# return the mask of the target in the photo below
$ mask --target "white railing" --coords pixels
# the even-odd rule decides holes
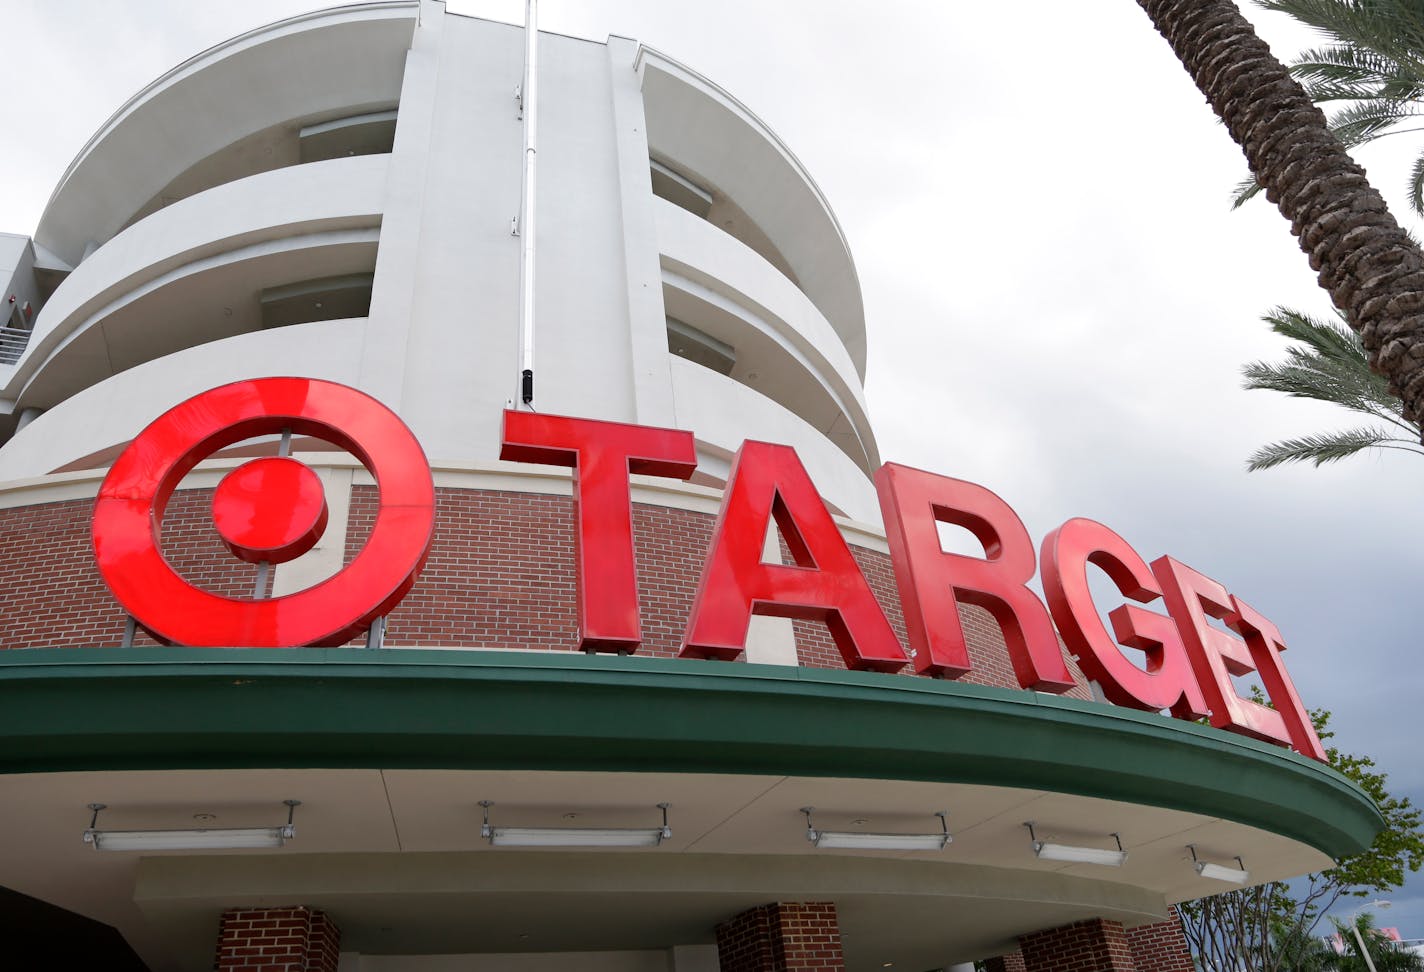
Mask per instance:
[[[27,346],[32,332],[30,329],[0,326],[0,364],[14,364],[20,358]]]

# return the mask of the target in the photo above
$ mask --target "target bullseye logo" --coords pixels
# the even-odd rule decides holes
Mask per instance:
[[[304,378],[267,378],[237,382],[199,394],[162,415],[140,434],[116,461],[100,489],[92,524],[97,565],[110,590],[135,620],[162,642],[191,646],[295,647],[341,645],[391,610],[412,587],[429,551],[434,524],[434,490],[428,461],[413,434],[390,409],[361,392],[336,383]],[[354,455],[375,478],[380,503],[368,541],[354,559],[335,575],[304,590],[274,598],[236,599],[207,592],[185,581],[164,559],[160,543],[163,515],[176,484],[199,462],[225,447],[253,437],[287,432],[327,441]],[[320,478],[302,463],[287,457],[264,457],[247,462],[224,477],[213,496],[213,522],[228,551],[248,563],[284,563],[302,555],[318,542],[327,524],[327,508]]]
[[[217,486],[212,503],[214,525],[227,548],[238,558],[253,563],[285,563],[307,553],[321,537],[327,524],[328,512],[321,480],[310,468],[295,460],[283,457],[263,457],[251,461],[230,472]]]

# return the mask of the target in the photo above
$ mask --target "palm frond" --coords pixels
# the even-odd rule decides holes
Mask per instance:
[[[1417,104],[1391,99],[1378,98],[1370,101],[1358,102],[1335,113],[1329,120],[1329,129],[1347,148],[1358,145],[1378,137],[1395,125],[1407,119],[1418,117],[1424,112]]]
[[[1325,369],[1293,363],[1278,363],[1258,361],[1243,366],[1243,387],[1249,390],[1271,390],[1290,396],[1352,407],[1359,396],[1354,388],[1342,388],[1343,383]]]
[[[1256,471],[1294,462],[1309,462],[1318,467],[1327,463],[1339,461],[1371,448],[1386,447],[1403,441],[1391,436],[1385,429],[1366,427],[1351,429],[1284,440],[1262,447],[1248,457],[1247,464],[1248,471]]]
[[[1263,191],[1264,187],[1259,184],[1253,176],[1241,181],[1234,187],[1232,199],[1232,210],[1236,209]]]
[[[1308,315],[1285,306],[1278,305],[1262,317],[1274,333],[1305,345],[1323,355],[1354,361],[1367,362],[1367,356],[1356,333],[1337,315],[1334,321]]]
[[[1270,390],[1293,397],[1318,401],[1338,406],[1405,428],[1409,428],[1388,401],[1381,400],[1376,389],[1344,373],[1347,369],[1323,367],[1317,362],[1312,362],[1313,367],[1303,367],[1295,363],[1279,364],[1254,362],[1243,368],[1243,387],[1252,390]]]
[[[1263,318],[1274,332],[1303,346],[1287,348],[1285,362],[1253,362],[1243,368],[1244,388],[1276,391],[1287,395],[1331,403],[1382,420],[1413,433],[1416,429],[1403,418],[1401,402],[1389,393],[1387,382],[1369,368],[1368,359],[1357,335],[1338,318],[1334,321],[1313,317],[1285,307],[1276,307]]]
[[[1305,50],[1290,65],[1291,72],[1311,92],[1313,85],[1326,92],[1338,86],[1339,91],[1331,91],[1328,98],[1317,98],[1312,94],[1313,100],[1332,100],[1344,97],[1365,97],[1388,96],[1408,98],[1418,89],[1422,79],[1417,65],[1411,62],[1403,62],[1374,50],[1344,45]]]
[[[1392,55],[1401,54],[1400,60],[1414,60],[1424,48],[1424,12],[1412,0],[1256,0],[1262,8],[1284,13],[1341,43],[1362,47]]]
[[[1308,48],[1299,54],[1297,59],[1303,61],[1318,61],[1326,72],[1338,71],[1348,74],[1352,72],[1391,77],[1401,74],[1414,74],[1418,58],[1418,51],[1402,50],[1396,37],[1376,38],[1385,42],[1364,44],[1360,40],[1339,38],[1324,45]]]
[[[1293,342],[1282,361],[1256,361],[1243,366],[1243,386],[1249,389],[1262,389],[1339,406],[1384,423],[1276,442],[1261,448],[1248,458],[1248,469],[1254,471],[1292,462],[1310,462],[1317,466],[1339,460],[1371,448],[1387,448],[1424,453],[1418,441],[1419,428],[1404,418],[1401,401],[1390,394],[1386,380],[1372,371],[1358,335],[1337,316],[1332,320],[1313,316],[1279,305],[1263,317],[1274,332]]]
[[[1419,97],[1421,87],[1403,82],[1374,82],[1354,81],[1331,78],[1298,78],[1309,99],[1317,105],[1341,101],[1364,101],[1382,97],[1394,100],[1408,100]]]
[[[1424,152],[1414,160],[1408,182],[1408,195],[1410,206],[1417,215],[1424,216]]]

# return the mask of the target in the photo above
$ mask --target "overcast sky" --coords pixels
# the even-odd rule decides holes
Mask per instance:
[[[1227,203],[1245,160],[1133,0],[1081,4],[1036,0],[1013,4],[721,0],[716,4],[661,0],[543,0],[541,27],[597,39],[616,32],[654,46],[712,78],[758,113],[796,153],[823,189],[842,223],[859,267],[870,336],[868,396],[883,458],[982,483],[1014,505],[1036,540],[1070,516],[1091,516],[1116,529],[1149,560],[1167,552],[1223,583],[1279,626],[1291,648],[1285,658],[1307,705],[1330,707],[1342,747],[1375,756],[1398,792],[1424,804],[1424,764],[1418,755],[1420,678],[1408,660],[1417,649],[1424,559],[1424,457],[1398,453],[1328,467],[1246,474],[1243,458],[1263,442],[1352,423],[1327,408],[1239,389],[1241,364],[1283,351],[1258,317],[1278,302],[1321,314],[1330,308],[1282,218],[1263,198],[1233,214]],[[322,5],[319,0],[244,0],[243,4],[136,0],[4,0],[7,84],[0,88],[5,134],[0,160],[0,231],[32,233],[51,190],[82,144],[125,99],[163,72],[204,48],[266,22]],[[1412,144],[1365,150],[1360,159],[1408,226],[1402,191]],[[1246,9],[1280,57],[1288,58],[1312,39],[1289,21]],[[1424,880],[1414,879],[1383,922],[1424,937]],[[519,22],[519,0],[451,0],[451,11]]]

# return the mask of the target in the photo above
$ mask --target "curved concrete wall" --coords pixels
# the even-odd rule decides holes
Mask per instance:
[[[123,231],[79,266],[55,292],[38,317],[29,346],[6,378],[3,395],[16,399],[48,367],[64,367],[61,351],[89,327],[95,327],[122,305],[165,277],[171,279],[205,261],[211,267],[218,258],[271,241],[290,241],[298,237],[379,225],[389,159],[384,155],[321,162],[268,172],[212,189],[165,208]]]
[[[854,434],[838,444],[869,473],[879,463],[858,373],[839,335],[805,294],[753,250],[710,224],[666,201],[656,200],[656,221],[665,283],[689,291],[704,287],[703,302],[719,304],[727,313],[687,321],[737,349],[737,363],[732,375],[798,414],[820,432],[830,436],[842,417]],[[765,347],[768,340],[777,348]]]
[[[163,412],[187,398],[217,386],[241,379],[298,375],[351,384],[356,378],[366,323],[364,319],[317,322],[252,333],[206,344],[136,366],[77,394],[38,417],[0,450],[0,481],[37,477],[130,440]]]
[[[754,221],[789,264],[803,292],[812,300],[839,334],[863,378],[866,358],[865,325],[859,283],[846,240],[824,196],[799,161],[771,130],[735,98],[714,83],[668,57],[645,47],[640,54],[649,149],[726,194]]]
[[[795,414],[738,382],[688,361],[672,359],[675,398],[680,422],[694,431],[699,441],[716,447],[718,455],[701,450],[698,469],[725,481],[730,465],[730,457],[755,428],[757,440],[796,444],[800,459],[821,495],[844,515],[863,523],[878,524],[881,517],[874,487],[859,466]]]
[[[399,100],[405,56],[411,41],[418,5],[409,1],[361,4],[304,15],[242,35],[189,60],[138,93],[94,136],[71,165],[50,200],[34,238],[73,266],[78,264],[92,245],[108,242],[130,217],[182,172],[242,137],[287,120],[299,125],[372,107],[390,107]]]
[[[0,475],[37,476],[130,438],[180,390],[255,373],[338,374],[400,413],[435,462],[490,461],[498,454],[500,414],[518,388],[519,238],[509,232],[521,196],[521,125],[511,93],[523,74],[523,31],[515,26],[444,14],[441,3],[372,2],[298,17],[239,37],[191,59],[132,98],[81,151],[51,201],[36,240],[76,266],[41,311],[27,351],[14,366],[0,365],[0,414],[52,410],[0,449]],[[854,269],[840,229],[815,184],[772,132],[733,97],[684,67],[619,37],[600,43],[546,33],[541,38],[536,409],[613,421],[689,428],[707,444],[708,475],[718,477],[743,437],[784,441],[799,450],[835,505],[856,519],[877,520],[868,477],[879,461],[863,395],[864,321]],[[374,106],[397,109],[391,153],[284,166],[218,183],[150,211],[157,194],[198,167],[225,175],[242,170],[212,161],[249,152],[257,134]],[[328,363],[305,329],[241,336],[263,327],[258,296],[276,287],[351,273],[372,273],[369,325],[344,329]],[[740,240],[653,195],[648,160],[662,154],[713,182],[786,260],[781,269]],[[671,314],[735,345],[740,363],[731,380],[695,372],[668,351],[666,319]],[[96,407],[105,415],[91,426],[78,416]]]

